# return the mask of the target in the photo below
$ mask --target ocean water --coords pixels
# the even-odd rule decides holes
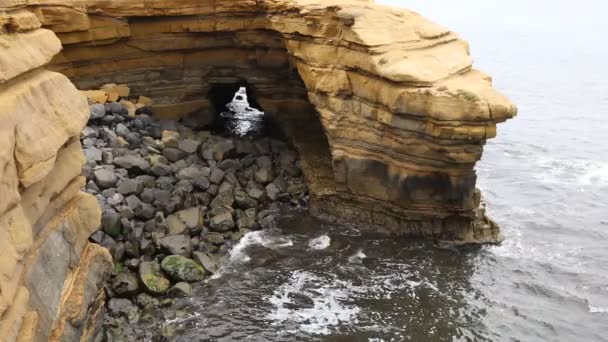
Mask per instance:
[[[517,103],[521,114],[515,119],[499,126],[498,137],[487,144],[483,160],[477,165],[479,184],[486,198],[490,215],[501,225],[506,240],[500,246],[441,248],[427,243],[361,238],[357,230],[323,225],[304,213],[291,213],[282,219],[278,230],[250,233],[235,247],[221,273],[196,288],[195,297],[177,302],[181,315],[168,318],[167,324],[177,326],[177,340],[186,341],[608,341],[608,43],[607,3],[602,1],[579,1],[411,0],[383,1],[387,3],[408,7],[454,30],[471,43],[476,67],[493,75],[496,87]]]

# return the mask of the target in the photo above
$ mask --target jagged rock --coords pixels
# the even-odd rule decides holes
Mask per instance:
[[[157,262],[153,261],[151,262],[142,262],[139,267],[139,277],[142,283],[148,291],[154,294],[161,294],[166,293],[170,286],[170,281],[162,275],[160,266]]]
[[[161,263],[162,270],[170,277],[178,281],[191,282],[203,281],[205,275],[205,271],[203,267],[192,259],[189,259],[180,255],[171,255],[164,258]]]

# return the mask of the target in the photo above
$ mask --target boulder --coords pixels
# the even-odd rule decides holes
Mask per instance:
[[[105,233],[115,238],[116,237],[121,234],[122,228],[121,220],[121,216],[117,212],[113,210],[106,210],[102,216],[102,226]]]
[[[128,271],[123,271],[117,275],[114,279],[111,284],[112,291],[119,297],[130,297],[136,295],[139,291],[139,281],[136,275]]]
[[[134,194],[138,194],[142,192],[144,188],[144,186],[142,182],[135,179],[125,179],[118,185],[117,190],[120,194],[127,195]]]
[[[220,267],[219,266],[219,262],[216,257],[213,256],[209,254],[200,252],[193,252],[193,256],[194,260],[198,262],[206,271],[213,274],[218,272]]]
[[[197,152],[198,149],[200,145],[200,142],[192,139],[183,139],[178,142],[178,148],[183,151],[189,154],[193,154],[193,153]]]
[[[117,182],[118,178],[114,172],[106,169],[101,169],[94,171],[93,174],[95,178],[96,184],[102,189],[107,189],[115,186]]]
[[[188,153],[176,148],[165,148],[162,152],[163,156],[165,156],[169,161],[174,162],[181,160],[187,157]]]
[[[189,256],[192,251],[192,247],[190,241],[190,237],[186,235],[175,235],[171,236],[167,236],[160,239],[160,245],[167,251],[172,254],[176,254],[184,256]]]
[[[132,154],[127,155],[114,158],[113,163],[118,166],[128,170],[142,173],[150,169],[150,164],[145,159],[138,155]]]
[[[154,294],[161,294],[166,293],[170,286],[170,281],[162,275],[160,265],[154,261],[149,262],[142,262],[139,267],[139,277],[142,283],[146,289],[150,292]]]
[[[235,227],[235,223],[231,212],[224,208],[220,208],[217,212],[217,214],[210,218],[210,226],[213,231],[223,232],[231,230]]]
[[[178,255],[169,255],[162,260],[161,265],[163,272],[176,281],[191,282],[195,282],[202,281],[205,276],[205,269],[194,260]]]
[[[176,215],[171,215],[166,218],[166,222],[168,229],[167,234],[170,235],[177,235],[182,234],[186,231],[188,227],[186,225],[181,219],[181,218]]]

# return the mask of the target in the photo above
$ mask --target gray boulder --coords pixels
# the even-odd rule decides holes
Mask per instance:
[[[107,189],[115,186],[118,179],[115,173],[112,171],[104,169],[100,169],[93,172],[93,173],[96,183],[99,187],[103,189]]]

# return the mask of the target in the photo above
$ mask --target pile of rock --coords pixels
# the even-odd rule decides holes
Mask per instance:
[[[111,250],[115,263],[115,273],[106,290],[111,298],[108,306],[111,314],[129,322],[137,321],[148,306],[154,307],[160,303],[154,296],[173,297],[191,295],[192,289],[189,283],[202,281],[207,274],[217,272],[222,258],[226,255],[233,243],[250,230],[270,227],[275,224],[275,215],[281,205],[306,206],[308,192],[299,167],[296,153],[284,142],[266,137],[253,140],[217,136],[186,123],[154,120],[141,97],[136,101],[127,100],[128,92],[121,86],[116,86],[123,92],[116,96],[105,87],[105,93],[96,100],[101,91],[89,92],[91,119],[81,135],[82,143],[87,160],[82,173],[87,177],[86,192],[96,196],[103,211],[101,228],[90,238]]]

